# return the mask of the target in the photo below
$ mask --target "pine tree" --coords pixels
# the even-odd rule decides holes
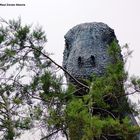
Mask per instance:
[[[140,92],[140,79],[135,77],[131,78],[131,82],[127,88],[133,87],[134,91],[130,93],[124,89],[124,85],[128,78],[128,74],[124,69],[124,62],[117,58],[121,50],[118,49],[116,42],[112,42],[108,50],[114,61],[114,62],[107,66],[104,76],[99,76],[93,75],[91,80],[86,80],[82,83],[76,79],[63,68],[50,58],[50,54],[45,51],[45,46],[47,41],[45,32],[43,31],[41,27],[33,27],[30,25],[22,25],[20,17],[18,20],[9,20],[8,22],[1,18],[0,37],[0,111],[0,132],[2,135],[1,139],[12,140],[21,135],[25,131],[34,128],[42,129],[43,132],[41,140],[51,139],[59,133],[63,134],[67,139],[76,140],[103,140],[101,139],[109,140],[113,139],[122,140],[133,140],[140,131],[139,127],[133,125],[129,115],[132,114],[137,113],[132,106],[129,105],[127,95],[132,94],[136,92]],[[65,89],[63,85],[63,76],[57,74],[56,71],[59,68],[69,75],[75,82],[86,89],[82,97],[75,94],[78,90],[75,85],[69,84]]]

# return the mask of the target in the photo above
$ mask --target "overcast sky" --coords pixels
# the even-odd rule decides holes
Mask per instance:
[[[42,25],[47,34],[48,42],[46,46],[49,52],[55,53],[53,57],[61,66],[63,57],[64,43],[64,36],[69,29],[76,25],[80,23],[89,22],[103,22],[107,24],[116,31],[115,33],[119,41],[120,45],[124,45],[125,43],[129,43],[130,49],[134,50],[133,56],[129,62],[129,67],[127,67],[131,74],[140,75],[140,53],[139,55],[140,49],[140,0],[0,0],[0,3],[9,3],[13,4],[18,3],[27,5],[25,6],[19,7],[17,6],[0,6],[0,16],[7,20],[11,19],[15,19],[20,16],[21,16],[23,23],[31,24],[32,23],[35,25],[39,24]]]
[[[64,47],[64,36],[69,29],[76,25],[80,23],[89,22],[103,22],[107,24],[116,31],[115,32],[121,46],[122,45],[128,42],[130,49],[134,50],[133,55],[129,64],[129,68],[127,67],[132,74],[140,75],[140,53],[139,55],[140,49],[140,0],[1,0],[0,3],[7,3],[16,4],[14,3],[26,4],[26,6],[19,7],[17,6],[0,6],[0,16],[7,20],[11,19],[15,19],[20,16],[21,16],[23,22],[29,24],[33,23],[35,25],[39,24],[42,25],[46,32],[48,41],[47,46],[48,51],[54,53],[53,57],[60,65],[62,62],[63,53]]]

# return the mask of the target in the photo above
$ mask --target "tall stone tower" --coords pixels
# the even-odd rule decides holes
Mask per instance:
[[[108,54],[108,45],[114,40],[116,40],[116,37],[114,33],[114,30],[110,28],[110,27],[103,23],[94,22],[92,23],[86,23],[78,25],[69,30],[65,36],[65,47],[63,61],[63,67],[72,75],[79,80],[82,79],[89,79],[92,73],[99,75],[103,75],[105,68],[111,60]],[[73,81],[66,73],[66,76],[67,82],[73,82]]]
[[[89,79],[93,73],[99,76],[103,75],[105,72],[105,70],[109,63],[113,63],[112,59],[109,55],[108,50],[108,48],[110,44],[113,40],[117,41],[115,34],[113,29],[112,29],[107,25],[103,23],[98,22],[94,22],[92,23],[88,23],[80,24],[74,27],[67,32],[65,36],[65,48],[63,58],[63,66],[72,76],[80,81],[82,79]],[[68,83],[75,83],[71,77],[67,74],[65,74]],[[132,123],[136,125],[136,122],[134,117],[132,115]],[[124,61],[123,60],[121,53],[119,54],[120,60]],[[120,138],[113,138],[113,139],[114,140],[118,140]],[[120,85],[123,89],[123,85],[124,84]],[[140,139],[140,137],[138,134],[138,139]],[[110,139],[108,140],[113,140],[112,139]]]

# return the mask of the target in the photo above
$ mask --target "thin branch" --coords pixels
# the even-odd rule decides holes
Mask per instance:
[[[82,83],[69,73],[68,71],[58,64],[52,59],[44,53],[38,49],[34,47],[34,45],[32,41],[31,41],[29,37],[29,43],[32,45],[30,46],[23,46],[26,47],[30,48],[34,50],[35,50],[40,53],[45,57],[48,59],[59,68],[62,70],[69,76],[78,84],[88,89],[90,88],[86,85]],[[10,25],[7,21],[0,17],[0,22],[3,22],[10,26]]]
[[[76,89],[73,93],[72,91],[71,95],[76,95],[77,98],[79,96],[75,94],[84,88],[82,87],[78,89]],[[79,97],[81,97],[80,95]]]
[[[8,78],[0,78],[1,79],[7,79],[12,81],[16,83],[23,88],[25,87],[20,83],[14,79],[9,78],[11,79]],[[33,98],[36,99],[43,101],[44,100],[40,98],[31,94],[31,93],[26,90],[27,94]]]
[[[48,139],[48,138],[62,130],[64,129],[59,129],[46,136],[40,139],[41,140],[43,140]]]
[[[30,39],[29,41],[31,45],[32,46],[24,46],[27,47],[31,48],[37,51],[42,54],[42,55],[48,59],[54,64],[62,70],[69,76],[77,83],[82,86],[88,89],[90,88],[86,85],[82,83],[70,74],[68,71],[58,64],[48,56],[41,51],[34,47],[34,45],[31,41]]]
[[[3,22],[9,25],[9,23],[1,17],[0,18],[0,22]]]
[[[105,140],[109,140],[104,136],[101,137],[104,138]]]
[[[127,96],[137,93],[135,92],[139,92],[136,90],[130,93],[127,93],[121,96]]]
[[[92,107],[92,109],[99,110],[103,111],[107,113],[115,119],[117,118],[112,114],[114,113],[111,113],[111,112],[107,110],[102,108]]]
[[[69,139],[68,135],[66,131],[63,131],[64,135],[65,133],[66,139],[66,140],[70,140]]]
[[[117,97],[119,98],[125,96],[133,95],[134,94],[138,92],[140,92],[140,90],[136,90],[130,93],[128,93],[128,92],[123,95]]]

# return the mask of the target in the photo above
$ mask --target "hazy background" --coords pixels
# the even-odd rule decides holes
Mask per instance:
[[[54,53],[53,57],[60,65],[62,62],[63,53],[64,47],[64,36],[67,31],[74,26],[80,23],[89,22],[103,22],[107,24],[114,29],[117,37],[119,41],[120,45],[124,45],[125,43],[129,43],[130,49],[134,50],[132,59],[131,59],[129,67],[129,71],[133,74],[140,75],[140,53],[139,55],[140,47],[140,0],[1,0],[0,3],[22,3],[27,5],[24,7],[4,7],[0,6],[0,16],[7,20],[11,19],[15,19],[20,16],[21,16],[23,22],[29,24],[33,23],[35,25],[40,24],[46,30],[47,36],[48,41],[47,46],[48,51]]]
[[[23,23],[38,25],[38,24],[42,26],[46,32],[48,41],[46,47],[49,52],[54,53],[52,57],[55,61],[61,65],[63,56],[64,44],[64,36],[69,29],[76,25],[80,23],[89,22],[103,22],[107,24],[116,31],[115,33],[119,41],[120,45],[124,45],[125,43],[129,44],[131,50],[134,50],[133,56],[129,61],[127,68],[131,74],[140,75],[140,17],[140,0],[0,0],[0,3],[22,3],[27,5],[24,7],[4,7],[0,6],[0,16],[7,20],[11,19],[15,19],[20,16],[21,16]],[[35,140],[35,138],[31,137],[33,138],[29,140]]]

